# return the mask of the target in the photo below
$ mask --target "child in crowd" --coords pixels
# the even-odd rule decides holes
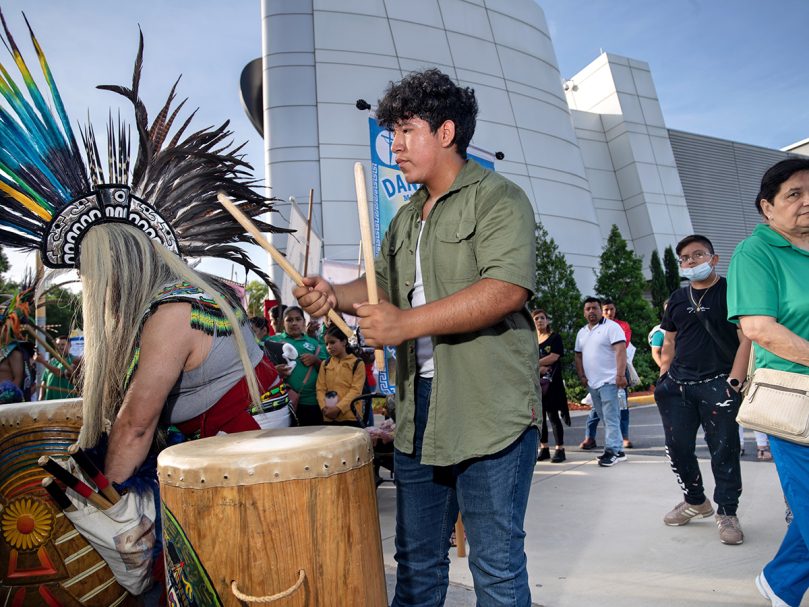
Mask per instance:
[[[323,422],[315,391],[318,375],[318,370],[326,357],[326,353],[320,343],[304,334],[306,324],[302,310],[296,306],[290,306],[283,311],[284,332],[269,337],[270,342],[277,342],[288,343],[294,346],[298,354],[296,364],[277,364],[276,368],[288,386],[298,394],[298,404],[296,412],[299,424],[303,426],[318,425]]]
[[[325,422],[341,425],[360,426],[350,407],[351,401],[362,394],[366,378],[365,363],[348,351],[348,338],[340,329],[333,325],[328,328],[325,336],[326,348],[330,357],[321,367],[317,382],[317,399]],[[362,417],[362,407],[358,407],[357,413]]]

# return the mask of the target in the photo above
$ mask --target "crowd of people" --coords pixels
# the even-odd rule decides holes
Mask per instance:
[[[741,461],[744,429],[736,422],[744,392],[755,379],[754,369],[771,369],[794,375],[769,380],[775,400],[768,405],[778,410],[778,399],[809,393],[794,387],[795,378],[809,376],[809,313],[803,288],[809,268],[809,160],[793,158],[778,162],[765,173],[755,204],[764,221],[734,251],[727,280],[716,272],[719,258],[710,239],[696,233],[681,240],[676,248],[681,274],[689,283],[673,292],[665,303],[663,319],[647,336],[652,354],[661,371],[653,393],[664,429],[666,452],[684,499],[662,517],[666,526],[684,526],[695,518],[715,516],[721,543],[739,546],[745,538],[737,513],[742,490]],[[787,506],[787,532],[777,553],[754,580],[761,594],[775,606],[798,606],[809,587],[809,476],[809,446],[797,437],[782,437],[776,424],[771,435],[755,430],[758,460],[775,462]],[[627,386],[627,347],[630,339],[629,326],[617,324],[608,303],[589,296],[582,305],[586,322],[576,337],[575,360],[579,380],[588,390],[595,414],[605,421],[605,448],[597,463],[606,468],[626,459],[624,448],[632,446],[622,423],[619,393]],[[548,379],[548,364],[557,364],[563,354],[559,338],[552,343],[548,316],[540,309],[533,313],[540,348],[538,366]],[[715,487],[712,502],[706,495],[695,450],[698,428],[704,429]],[[543,388],[548,413],[543,414],[543,441],[547,441],[547,420],[553,426],[558,446],[563,444],[556,397]],[[589,418],[582,450],[597,447]],[[538,460],[549,459],[549,450],[544,442]],[[803,423],[809,418],[809,409],[802,407]]]
[[[24,339],[8,339],[0,347],[0,404],[7,404],[37,400],[49,400],[69,398],[80,396],[77,386],[81,357],[74,357],[71,353],[70,339],[65,334],[53,339],[53,345],[59,358],[40,355],[33,343]],[[37,363],[43,366],[41,378],[37,383]]]
[[[277,394],[285,395],[299,425],[361,425],[350,404],[373,382],[366,354],[350,351],[346,334],[317,320],[331,310],[355,315],[368,347],[396,346],[397,430],[393,456],[396,482],[396,585],[392,606],[442,604],[448,587],[450,533],[460,512],[470,544],[469,562],[479,606],[530,606],[524,522],[536,461],[565,462],[564,426],[571,420],[561,369],[566,352],[545,310],[526,308],[535,287],[535,211],[525,193],[507,178],[466,159],[478,112],[475,94],[434,68],[392,82],[377,106],[376,119],[392,133],[391,151],[408,184],[421,184],[390,224],[373,269],[382,300],[371,305],[365,276],[344,285],[311,275],[294,292],[298,305],[276,307],[270,315],[272,332],[263,317],[250,322],[229,287],[189,267],[181,257],[199,253],[200,226],[173,231],[165,226],[182,218],[173,214],[199,185],[199,217],[221,221],[214,230],[224,243],[244,239],[240,228],[212,210],[210,192],[235,191],[253,217],[265,212],[267,200],[244,187],[235,156],[215,157],[221,138],[205,131],[189,136],[210,175],[155,197],[150,229],[129,221],[80,222],[81,255],[59,240],[48,239],[49,264],[80,269],[86,341],[82,377],[84,421],[80,439],[83,446],[107,445],[102,463],[108,479],[121,484],[138,475],[172,431],[184,440],[260,428],[256,418],[278,406]],[[716,273],[718,258],[709,239],[693,234],[676,245],[681,271],[689,283],[671,294],[662,322],[652,338],[661,375],[655,390],[669,457],[684,499],[662,518],[671,527],[714,514],[694,452],[698,426],[704,427],[716,486],[713,497],[721,542],[738,545],[745,539],[736,513],[741,492],[739,431],[736,421],[753,341],[756,366],[809,375],[809,311],[802,288],[809,265],[809,160],[782,161],[766,173],[756,204],[765,221],[736,249],[727,280]],[[624,461],[631,446],[626,388],[632,381],[630,326],[618,320],[614,303],[589,297],[583,303],[584,323],[576,336],[573,357],[580,383],[588,389],[593,411],[581,448],[596,448],[595,427],[602,420],[606,437],[597,465],[608,468]],[[770,436],[770,447],[793,518],[780,550],[758,577],[759,589],[775,605],[798,605],[809,583],[809,447]],[[161,154],[160,129],[138,125],[144,151],[134,167],[132,188],[152,192],[170,179],[148,187],[140,182],[160,172],[197,173]],[[53,207],[81,205],[82,195],[106,201],[109,187],[76,174]],[[68,369],[50,363],[42,397],[70,393],[75,361],[67,357]],[[0,382],[18,381],[17,356],[10,350],[0,362]],[[224,245],[222,255],[259,269]],[[56,188],[39,187],[41,197],[50,201]],[[114,200],[130,204],[128,188]]]
[[[257,340],[275,366],[285,384],[295,425],[306,426],[329,424],[362,427],[373,424],[370,399],[360,399],[361,395],[371,393],[377,382],[371,365],[372,353],[358,345],[351,346],[347,335],[327,319],[322,323],[314,317],[307,322],[301,307],[278,304],[270,309],[270,326],[264,317],[258,316],[250,319]],[[284,354],[283,344],[293,347]]]

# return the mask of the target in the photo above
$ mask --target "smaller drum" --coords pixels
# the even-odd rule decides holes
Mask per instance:
[[[187,442],[165,449],[158,459],[167,583],[170,605],[220,605],[238,607],[276,596],[275,605],[301,607],[344,605],[375,607],[388,606],[372,463],[373,455],[370,439],[364,430],[342,427],[305,427],[245,432]]]
[[[82,422],[82,399],[66,399],[4,405],[0,406],[0,605],[12,605],[16,607],[119,607],[139,602],[118,584],[109,566],[77,530],[42,487],[41,480],[48,474],[36,463],[39,457],[45,455],[60,459],[67,458],[67,447],[76,442]]]

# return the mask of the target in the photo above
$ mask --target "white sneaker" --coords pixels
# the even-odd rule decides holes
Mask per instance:
[[[762,596],[770,601],[773,607],[790,607],[788,604],[775,594],[766,579],[762,570],[755,579],[756,586]]]

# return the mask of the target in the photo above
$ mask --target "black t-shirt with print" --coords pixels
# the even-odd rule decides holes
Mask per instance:
[[[675,352],[669,371],[672,378],[684,381],[702,380],[730,372],[735,354],[739,344],[736,325],[727,320],[727,281],[720,277],[717,283],[707,289],[692,289],[690,285],[679,289],[671,295],[668,306],[660,326],[666,331],[676,331]],[[710,328],[710,333],[703,324],[703,320]]]

